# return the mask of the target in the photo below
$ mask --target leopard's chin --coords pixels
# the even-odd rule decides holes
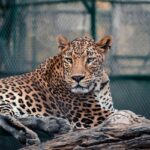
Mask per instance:
[[[94,84],[91,84],[87,87],[85,87],[78,85],[72,88],[71,91],[74,93],[80,94],[84,94],[88,93],[94,88]]]

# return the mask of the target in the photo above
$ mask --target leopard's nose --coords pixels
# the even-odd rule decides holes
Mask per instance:
[[[85,76],[83,75],[75,75],[71,77],[71,78],[77,82],[79,82],[85,78]]]

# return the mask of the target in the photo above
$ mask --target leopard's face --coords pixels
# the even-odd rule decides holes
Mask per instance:
[[[104,59],[105,53],[103,47],[100,47],[99,43],[96,43],[91,39],[87,37],[82,37],[84,38],[79,38],[74,40],[71,42],[66,41],[68,42],[67,43],[65,47],[64,46],[61,54],[62,56],[62,62],[64,70],[64,77],[67,84],[70,88],[73,93],[87,93],[91,91],[94,87],[95,85],[96,79],[100,77],[102,70],[102,66]],[[110,47],[110,44],[106,43],[107,44],[107,48],[104,49],[109,49],[108,48],[108,44]],[[107,36],[107,40],[108,42],[108,38]],[[61,42],[60,46],[62,44]],[[110,41],[110,36],[109,39]]]
[[[84,39],[81,39],[81,41],[76,40],[72,42],[71,43],[67,50],[63,55],[64,74],[65,80],[69,85],[71,87],[71,91],[75,93],[87,93],[92,90],[95,84],[96,77],[97,77],[99,72],[100,72],[104,56],[102,53],[98,53],[97,48],[97,46],[92,42],[88,41]]]

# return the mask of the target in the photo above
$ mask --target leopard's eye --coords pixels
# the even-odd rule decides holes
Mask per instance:
[[[95,57],[90,57],[92,58],[88,58],[87,61],[88,64],[94,61],[95,59]]]
[[[72,58],[66,57],[65,60],[71,64],[73,63]]]

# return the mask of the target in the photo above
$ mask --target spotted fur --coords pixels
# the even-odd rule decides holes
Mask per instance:
[[[65,38],[60,35],[57,39],[60,52],[58,55],[48,59],[32,72],[18,76],[6,78],[0,80],[0,115],[6,115],[11,116],[15,118],[22,116],[47,116],[52,115],[65,118],[72,124],[74,128],[88,128],[96,126],[101,123],[111,114],[114,112],[111,94],[109,84],[109,79],[102,66],[104,61],[105,55],[107,51],[111,45],[111,37],[107,36],[98,42],[94,42],[91,38],[85,37],[76,39],[70,42]]]

